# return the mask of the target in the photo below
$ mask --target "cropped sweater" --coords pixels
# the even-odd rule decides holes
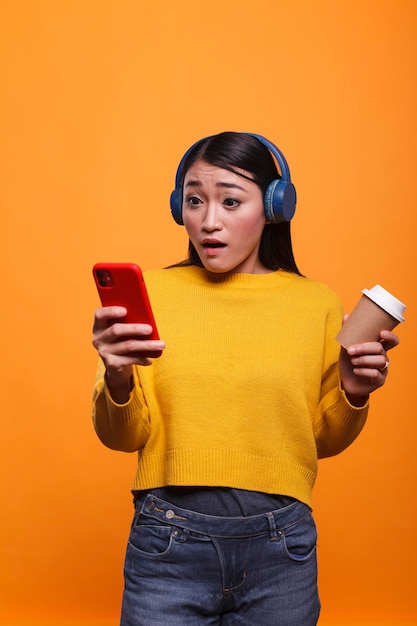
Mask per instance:
[[[340,386],[338,363],[339,347],[335,339],[342,321],[342,308],[338,297],[325,285],[297,275],[281,271],[264,274],[215,274],[191,265],[144,273],[160,337],[167,343],[163,354],[148,367],[134,366],[133,387],[127,403],[120,405],[112,400],[104,379],[104,366],[100,360],[93,397],[93,421],[98,436],[105,445],[113,449],[138,453],[138,466],[132,489],[143,490],[166,486],[228,487],[291,496],[311,506],[311,494],[317,472],[318,458],[337,454],[350,445],[362,429],[366,419],[368,406],[357,408],[350,404]]]

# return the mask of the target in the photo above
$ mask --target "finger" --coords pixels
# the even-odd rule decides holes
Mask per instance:
[[[387,363],[389,363],[384,351],[381,355],[367,355],[355,357],[351,358],[351,363],[353,367],[365,367],[378,369],[381,371],[388,368]]]
[[[384,346],[385,350],[389,350],[397,346],[400,342],[400,340],[398,336],[392,332],[390,331],[384,330],[380,332],[381,341]]]
[[[106,367],[117,370],[126,366],[135,364],[142,365],[151,365],[152,359],[159,358],[162,354],[165,347],[164,342],[154,340],[152,341],[139,341],[131,339],[117,344],[102,344],[97,347],[98,352]]]
[[[136,324],[138,323],[131,324],[114,322],[104,330],[101,337],[105,337],[112,342],[117,342],[124,338],[128,337],[133,339],[140,340],[144,337],[146,339],[153,331],[152,327],[148,324]]]
[[[125,317],[127,313],[127,309],[123,307],[117,306],[111,307],[103,307],[96,310],[95,312],[93,328],[93,332],[109,327],[109,322],[116,320],[121,319]]]
[[[127,337],[124,341],[119,339],[119,341],[112,343],[101,343],[101,348],[99,350],[100,356],[106,354],[124,355],[143,354],[160,353],[165,348],[165,344],[163,341],[151,339],[148,340],[144,339],[139,339],[135,337]]]
[[[104,362],[107,370],[114,370],[118,371],[127,366],[138,365],[147,366],[152,364],[152,359],[142,354],[133,354],[127,355],[119,355],[109,354],[108,356],[102,357]]]
[[[371,384],[379,383],[377,384],[382,385],[387,375],[387,369],[383,370],[376,368],[358,367],[353,368],[353,373],[359,378],[367,379],[373,382]]]
[[[385,343],[383,346],[381,342],[363,342],[365,343],[355,344],[349,347],[348,347],[347,351],[350,356],[357,355],[376,355],[385,354]]]

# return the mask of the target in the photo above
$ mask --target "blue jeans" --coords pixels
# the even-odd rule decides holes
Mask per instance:
[[[317,623],[320,607],[317,589],[316,528],[309,508],[298,501],[269,513],[248,517],[219,517],[197,513],[180,508],[148,494],[137,501],[126,553],[124,572],[125,582],[120,626],[313,626]]]

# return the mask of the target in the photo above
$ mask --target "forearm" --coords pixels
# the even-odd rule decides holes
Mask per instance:
[[[317,447],[319,457],[326,457],[335,455],[341,452],[351,444],[357,437],[365,425],[369,407],[368,401],[365,398],[365,404],[358,405],[350,400],[340,386],[336,387],[324,397],[318,408],[314,427]],[[356,402],[357,398],[353,398]]]
[[[128,403],[134,383],[132,370],[131,366],[127,371],[121,372],[112,372],[106,371],[104,378],[111,397],[115,403],[120,405]]]
[[[126,402],[118,402],[111,392],[103,376],[97,380],[93,395],[93,423],[97,434],[103,444],[112,449],[129,452],[136,451],[144,446],[150,434],[149,416],[147,407],[140,388],[134,376],[132,376],[132,387]]]

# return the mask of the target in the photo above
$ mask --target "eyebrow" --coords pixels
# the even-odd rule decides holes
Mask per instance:
[[[216,183],[216,187],[221,188],[226,188],[231,189],[235,188],[239,189],[243,191],[247,191],[244,188],[234,183],[221,182],[217,182],[219,183]],[[185,187],[200,187],[204,184],[200,181],[196,180],[190,180],[186,183]]]

